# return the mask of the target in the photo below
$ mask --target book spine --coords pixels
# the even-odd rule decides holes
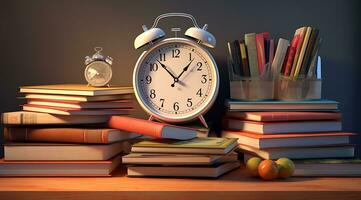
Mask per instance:
[[[250,73],[252,77],[258,77],[259,75],[258,63],[257,56],[256,36],[256,34],[254,33],[248,33],[250,34],[245,34],[245,43],[247,48],[247,52],[249,60],[248,59],[249,63]]]
[[[240,44],[241,57],[243,70],[244,76],[248,77],[250,76],[250,72],[248,60],[246,47],[244,41],[241,41]]]
[[[273,77],[277,77],[279,74],[281,70],[283,62],[284,62],[287,51],[287,49],[289,45],[289,41],[282,38],[280,38],[278,42],[278,43],[274,57],[272,64],[272,71]]]
[[[312,28],[311,27],[307,27],[307,29],[302,45],[299,56],[296,66],[295,71],[293,75],[294,78],[298,78],[300,71],[303,59],[304,59],[306,51],[309,41],[312,30]]]
[[[302,62],[300,71],[299,76],[299,78],[305,78],[309,69],[309,63],[311,60],[312,53],[316,44],[317,39],[318,35],[318,29],[314,29],[313,27],[310,37],[305,54],[305,56]]]
[[[260,34],[256,34],[256,38],[257,52],[257,57],[259,73],[261,74],[263,73],[266,61],[265,62],[266,57],[265,54],[265,50],[264,41],[265,41],[262,33],[258,33]]]
[[[4,128],[4,137],[6,141],[13,142],[54,142],[85,143],[101,143],[103,144],[108,143],[108,139],[109,129],[91,129],[69,128]]]
[[[300,52],[304,38],[307,28],[308,27],[302,27],[298,29],[297,29],[295,33],[295,37],[297,34],[299,38],[298,41],[296,48],[296,50],[293,62],[291,69],[291,71],[290,76],[293,77],[297,63],[297,62]]]
[[[112,116],[109,121],[108,124],[109,127],[125,131],[132,132],[157,138],[162,138],[162,133],[163,129],[166,125],[164,124],[150,121],[133,118],[128,117],[116,116]]]
[[[296,48],[298,44],[299,40],[299,35],[296,35],[293,39],[290,47],[289,48],[288,54],[285,61],[286,61],[284,67],[284,74],[285,76],[289,76],[291,75],[292,65],[294,61],[296,52]]]

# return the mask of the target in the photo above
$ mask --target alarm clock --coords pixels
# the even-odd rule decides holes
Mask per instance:
[[[113,62],[113,60],[111,57],[102,55],[101,53],[102,49],[101,47],[95,47],[94,49],[96,53],[92,56],[86,56],[85,59],[85,63],[86,67],[84,72],[85,78],[88,83],[88,85],[99,87],[104,86],[109,86],[109,83],[112,77],[112,70],[111,66]]]
[[[150,115],[150,119],[154,119],[170,123],[181,123],[199,119],[206,128],[208,126],[203,116],[211,107],[214,103],[217,97],[219,88],[219,74],[216,62],[211,54],[206,48],[214,48],[216,44],[216,40],[214,36],[207,31],[207,24],[200,28],[192,15],[184,13],[167,13],[157,17],[153,25],[149,30],[145,25],[142,25],[144,32],[137,37],[134,42],[135,50],[148,45],[148,48],[141,55],[137,61],[133,73],[133,84],[136,98],[143,109]],[[172,28],[176,36],[172,38],[161,39],[166,35],[164,31],[156,26],[160,20],[169,17],[184,17],[192,20],[193,25],[183,34],[187,37],[182,38],[177,36],[178,28]]]

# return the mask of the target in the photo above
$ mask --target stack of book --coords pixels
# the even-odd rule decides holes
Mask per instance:
[[[131,153],[123,157],[123,163],[128,164],[128,176],[133,177],[153,176],[168,177],[199,177],[216,178],[234,169],[238,168],[241,165],[237,159],[237,154],[233,151],[237,144],[236,139],[231,139],[211,137],[204,138],[196,138],[189,140],[175,140],[155,139],[142,141],[134,144],[131,149]]]
[[[232,42],[228,42],[228,56],[233,74],[243,77],[252,77],[271,78],[280,75],[293,79],[306,78],[312,78],[316,75],[317,55],[322,41],[319,35],[319,29],[307,26],[296,29],[293,39],[291,41],[281,38],[278,40],[277,49],[274,40],[270,36],[269,32],[255,33],[249,33],[244,35],[244,38]]]
[[[230,110],[227,114],[224,123],[225,130],[221,132],[224,138],[238,138],[239,150],[245,153],[258,156],[264,159],[277,159],[283,157],[287,157],[291,159],[342,158],[353,158],[355,146],[350,143],[350,137],[354,133],[342,132],[341,119],[341,115],[338,111],[337,107],[337,102],[324,100],[318,101],[291,101],[253,102],[229,101],[228,104]]]
[[[129,114],[132,109],[132,87],[118,87],[96,88],[83,85],[48,85],[43,86],[21,87],[20,92],[24,94],[28,104],[23,105],[23,111],[2,113],[2,122],[5,126],[4,131],[5,142],[4,147],[4,157],[0,162],[0,176],[108,176],[121,162],[121,154],[126,146],[125,142],[140,135],[109,128],[105,125],[111,115]]]

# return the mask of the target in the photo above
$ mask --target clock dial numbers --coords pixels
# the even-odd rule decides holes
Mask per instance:
[[[166,116],[169,118],[182,118],[198,111],[208,101],[215,86],[213,82],[209,81],[214,77],[214,66],[209,65],[210,61],[205,53],[196,47],[188,44],[178,43],[161,45],[152,51],[145,57],[143,62],[140,66],[138,74],[138,82],[140,94],[148,109],[160,116]]]

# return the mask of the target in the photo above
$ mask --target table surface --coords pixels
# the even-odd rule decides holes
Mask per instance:
[[[250,177],[242,167],[227,174],[218,179],[198,179],[176,178],[134,178],[126,177],[126,171],[124,167],[120,167],[114,172],[112,177],[21,177],[4,177],[0,178],[0,191],[356,191],[361,192],[361,178],[317,177],[293,177],[285,180],[267,181],[263,181],[257,178]]]

